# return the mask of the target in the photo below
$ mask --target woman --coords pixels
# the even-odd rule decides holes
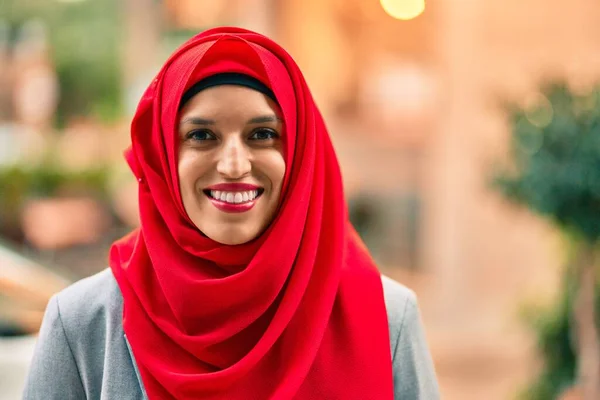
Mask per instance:
[[[260,34],[236,28],[217,28],[195,36],[173,54],[144,94],[132,123],[132,146],[125,155],[138,181],[141,228],[112,245],[109,270],[79,282],[52,298],[45,316],[25,392],[25,399],[438,399],[437,383],[420,324],[414,293],[380,274],[348,221],[339,168],[326,128],[297,65],[283,49]]]

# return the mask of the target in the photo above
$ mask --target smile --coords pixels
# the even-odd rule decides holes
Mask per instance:
[[[239,204],[244,203],[255,200],[259,195],[259,190],[254,190],[239,192],[212,190],[208,191],[208,195],[214,199],[231,204]]]
[[[215,207],[223,212],[234,213],[246,212],[253,208],[257,201],[264,192],[264,189],[260,188],[256,188],[251,190],[221,190],[207,189],[203,191],[204,193]]]

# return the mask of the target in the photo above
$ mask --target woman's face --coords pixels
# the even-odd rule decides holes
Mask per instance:
[[[259,92],[242,86],[224,85],[205,89],[188,101],[179,114],[179,146],[178,173],[183,204],[190,219],[203,234],[219,243],[233,245],[245,243],[259,236],[270,224],[277,211],[286,167],[282,152],[283,124],[278,107],[271,99]]]

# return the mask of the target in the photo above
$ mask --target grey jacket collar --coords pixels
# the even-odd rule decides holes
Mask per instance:
[[[144,387],[138,367],[134,356],[129,342],[127,338],[126,334],[123,335],[125,341],[132,364],[135,371],[136,377],[142,393],[144,400],[148,400],[148,397]]]

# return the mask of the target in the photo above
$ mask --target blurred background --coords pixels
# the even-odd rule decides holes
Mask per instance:
[[[191,35],[214,26],[231,25],[249,28],[270,36],[290,52],[300,66],[328,124],[342,167],[352,220],[383,272],[417,292],[444,399],[599,399],[584,388],[581,376],[600,380],[597,296],[600,217],[600,98],[597,85],[600,74],[600,3],[595,0],[490,0],[486,1],[418,0],[3,0],[0,6],[0,399],[18,399],[48,297],[72,282],[106,268],[109,244],[137,225],[137,185],[121,156],[129,141],[129,122],[141,94],[170,53]]]

